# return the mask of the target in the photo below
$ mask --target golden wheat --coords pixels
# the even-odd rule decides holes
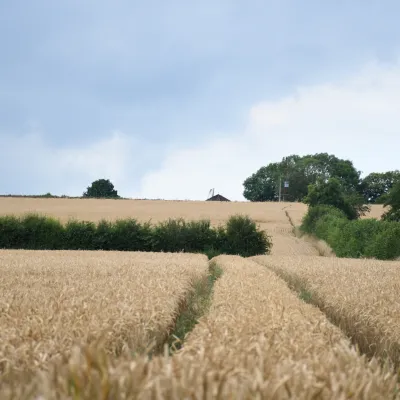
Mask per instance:
[[[191,289],[193,282],[207,275],[208,267],[207,257],[201,255],[173,254],[66,251],[3,251],[0,255],[0,372],[34,369],[45,367],[47,362],[65,355],[74,344],[88,344],[101,338],[108,351],[117,355],[125,350],[142,351],[153,342],[159,346],[173,325],[181,303]]]
[[[257,262],[270,268],[281,276],[298,291],[307,291],[311,301],[318,306],[357,343],[362,351],[370,355],[375,355],[384,358],[389,357],[395,365],[400,366],[400,304],[399,300],[400,286],[400,263],[387,261],[329,258],[293,257],[265,257],[261,256],[252,258]]]
[[[215,284],[213,302],[208,314],[203,317],[187,339],[184,348],[172,357],[141,358],[118,360],[102,356],[101,349],[90,347],[75,350],[69,361],[56,365],[52,371],[44,375],[38,376],[28,385],[14,386],[14,393],[5,386],[2,393],[4,399],[16,398],[25,399],[112,399],[271,399],[396,399],[396,377],[388,368],[385,372],[375,359],[369,362],[353,348],[340,330],[329,322],[323,313],[316,308],[303,302],[272,272],[255,262],[232,256],[220,256],[214,260],[223,270],[223,275]]]
[[[34,212],[55,217],[65,222],[71,219],[98,221],[102,219],[111,220],[131,217],[143,222],[150,221],[156,223],[171,218],[182,218],[188,220],[210,219],[212,226],[224,224],[231,215],[238,214],[249,215],[261,229],[266,230],[272,237],[274,245],[272,249],[272,254],[291,254],[318,255],[318,251],[311,244],[294,237],[293,228],[285,211],[289,210],[299,216],[304,214],[307,210],[307,206],[301,203],[281,203],[273,202],[261,203],[239,202],[176,201],[142,200],[114,200],[92,199],[45,199],[23,198],[0,198],[0,215],[20,215],[30,212]]]

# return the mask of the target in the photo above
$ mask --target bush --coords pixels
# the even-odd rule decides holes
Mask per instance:
[[[42,216],[28,215],[21,219],[14,217],[0,217],[0,247],[5,248],[32,249],[98,250],[183,252],[204,253],[210,258],[220,254],[236,254],[244,256],[250,256],[268,253],[272,244],[267,234],[263,231],[259,231],[256,225],[249,217],[237,216],[231,217],[225,227],[212,228],[209,220],[193,221],[187,222],[182,219],[170,219],[153,227],[148,223],[141,224],[134,219],[120,220],[113,222],[103,220],[97,223],[70,220],[64,227],[58,220]]]
[[[113,228],[113,233],[111,241],[111,247],[113,250],[124,251],[151,251],[152,249],[151,239],[152,231],[149,223],[145,223],[142,225],[134,219],[120,219],[115,222]]]
[[[339,210],[332,210],[332,212],[324,215],[315,222],[314,234],[319,238],[330,244],[333,251],[341,237],[343,231],[346,225],[350,223],[345,217]]]
[[[315,232],[317,222],[323,217],[327,215],[341,219],[347,220],[345,213],[338,209],[330,205],[318,205],[309,207],[308,211],[303,218],[301,228],[303,232],[311,234]]]
[[[365,257],[365,252],[368,245],[374,240],[375,236],[381,232],[384,227],[381,221],[373,219],[365,219],[363,220],[351,221],[344,226],[332,247],[338,257],[345,257],[356,258]]]
[[[92,250],[95,248],[94,244],[94,240],[96,233],[96,226],[93,222],[83,221],[79,221],[71,220],[65,225],[64,230],[64,244],[63,248],[73,250]]]
[[[380,259],[393,259],[400,256],[400,225],[396,222],[386,222],[373,219],[353,220],[348,220],[343,212],[331,206],[322,206],[310,207],[302,222],[301,230],[314,235],[327,242],[338,257],[348,257],[353,258],[368,257],[372,257]]]
[[[176,252],[190,252],[194,253],[203,251],[211,246],[216,235],[212,231],[210,221],[204,220],[187,222],[181,218],[176,220],[170,219],[160,223],[153,228],[152,247],[153,251]]]
[[[95,250],[114,250],[111,245],[113,241],[113,233],[114,227],[113,223],[105,220],[102,220],[98,222],[95,233],[93,242]]]
[[[227,254],[234,254],[246,257],[269,253],[272,246],[272,243],[270,238],[265,231],[259,231],[254,221],[247,216],[236,215],[229,218],[226,229],[226,240],[224,249]]]
[[[391,260],[400,257],[400,223],[387,222],[384,230],[383,228],[373,239],[368,245],[365,250],[365,254],[367,257],[371,257],[384,260]]]
[[[0,219],[0,248],[7,249],[16,249],[20,248],[23,244],[23,229],[22,225],[20,221],[17,217],[13,216],[2,216]]]
[[[21,237],[20,244],[24,246],[27,249],[35,249],[50,250],[62,248],[64,237],[64,229],[60,221],[52,218],[35,214],[27,214],[20,219],[21,226],[19,230]]]

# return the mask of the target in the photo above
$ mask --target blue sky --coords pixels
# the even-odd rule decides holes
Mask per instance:
[[[399,168],[400,130],[400,26],[398,22],[400,3],[394,1],[320,1],[308,0],[252,1],[228,0],[192,2],[173,0],[169,2],[154,1],[34,0],[0,1],[0,192],[19,194],[46,193],[80,195],[94,178],[111,178],[121,195],[132,197],[204,199],[211,187],[233,199],[241,199],[243,180],[260,167],[290,154],[303,154],[322,151],[353,160],[357,168],[365,173]]]

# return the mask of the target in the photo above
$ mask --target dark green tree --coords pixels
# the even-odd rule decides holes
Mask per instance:
[[[244,192],[243,194],[245,198],[253,202],[276,201],[278,200],[279,181],[279,163],[272,163],[265,167],[260,168],[258,171],[244,181]]]
[[[390,171],[383,173],[372,173],[365,177],[362,181],[361,185],[363,194],[365,198],[368,203],[382,203],[382,204],[386,201],[388,192],[393,186],[396,182],[400,181],[400,171],[396,170],[397,171]]]
[[[334,177],[338,178],[345,191],[351,192],[360,191],[360,172],[356,170],[351,161],[339,159],[336,156],[325,153],[312,154],[301,157],[297,155],[291,155],[282,159],[280,163],[273,163],[261,168],[244,182],[244,197],[251,201],[278,201],[279,183],[281,181],[283,198],[287,201],[301,201],[308,193],[308,186],[315,183],[319,180],[326,182],[329,178]],[[283,184],[285,180],[289,181],[289,187],[284,189]]]
[[[114,187],[110,180],[106,179],[100,179],[95,181],[88,187],[86,192],[83,193],[83,197],[90,198],[118,198],[120,197]]]
[[[308,204],[311,208],[320,205],[327,205],[332,206],[344,212],[348,218],[352,220],[357,218],[369,211],[369,207],[364,205],[364,197],[355,191],[349,193],[338,178],[334,177],[325,181],[321,179],[317,181],[317,183],[309,185],[307,196],[304,199],[304,203]]]
[[[386,221],[393,221],[400,222],[400,180],[392,187],[388,193],[387,198],[384,204],[385,207],[390,207],[390,209],[383,214],[382,219]]]
[[[359,190],[360,180],[360,171],[357,171],[352,162],[349,160],[340,159],[336,156],[325,153],[318,153],[316,154],[303,156],[301,162],[303,165],[304,173],[310,183],[314,183],[319,179],[326,181],[331,177],[335,177],[339,179],[343,187],[347,190]]]

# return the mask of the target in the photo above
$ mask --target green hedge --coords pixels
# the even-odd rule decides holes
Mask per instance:
[[[212,227],[209,220],[193,221],[186,221],[182,219],[170,219],[153,226],[148,223],[141,223],[134,219],[127,219],[111,222],[103,220],[97,223],[72,220],[63,225],[58,219],[33,214],[28,214],[22,217],[8,216],[0,217],[0,248],[7,249],[85,250],[98,250],[172,252],[204,253],[211,257],[221,254],[233,254],[240,255],[245,257],[269,253],[272,243],[265,231],[261,231],[249,217],[240,215],[232,216],[225,226]]]
[[[321,205],[319,206],[310,207],[308,212],[303,219],[301,227],[302,231],[314,235],[327,242],[338,257],[359,258],[365,257],[386,260],[395,259],[400,257],[400,223],[396,222],[389,222],[372,219],[352,220],[348,220],[344,214],[339,210],[333,207]]]

